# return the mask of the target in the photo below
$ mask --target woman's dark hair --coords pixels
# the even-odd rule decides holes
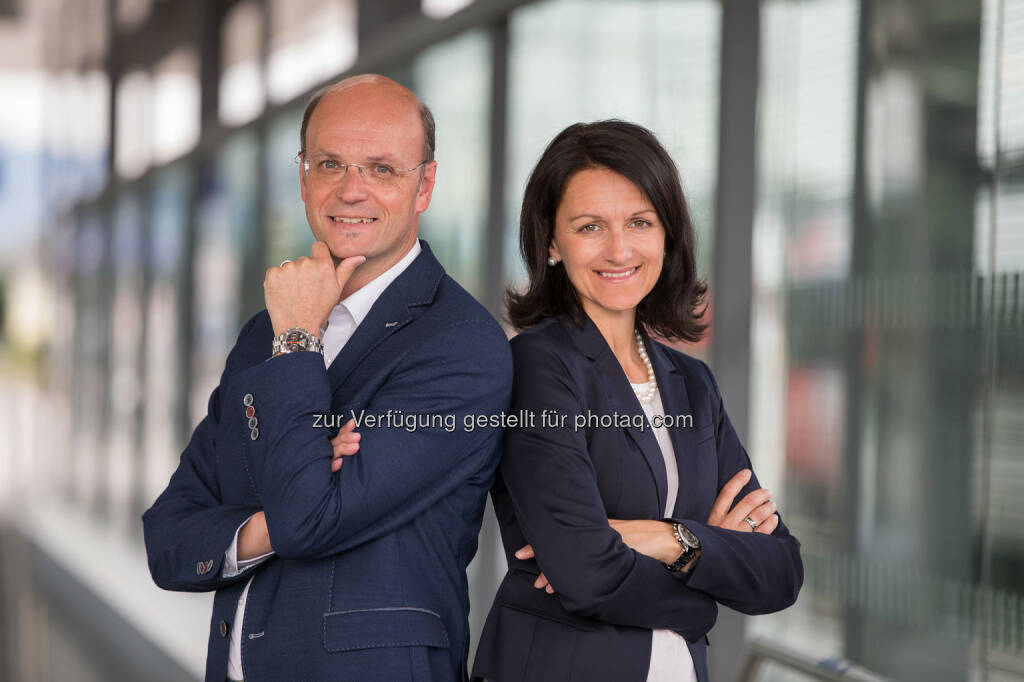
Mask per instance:
[[[694,230],[676,166],[652,132],[641,126],[618,120],[592,122],[573,124],[558,134],[548,146],[531,174],[525,190],[520,221],[520,250],[529,274],[529,286],[522,294],[510,287],[504,292],[509,320],[516,329],[531,327],[543,318],[565,314],[582,325],[584,312],[563,265],[549,266],[547,260],[554,233],[555,216],[570,177],[584,169],[606,168],[620,174],[638,187],[652,204],[665,230],[665,256],[661,274],[653,289],[637,306],[637,327],[664,338],[694,342],[699,339],[708,325],[704,322],[706,283],[697,277],[694,248]]]

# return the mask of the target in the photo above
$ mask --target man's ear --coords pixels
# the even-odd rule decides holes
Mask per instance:
[[[300,189],[300,194],[304,204],[306,201],[306,182],[308,177],[305,171],[305,159],[300,156],[300,162],[298,165],[299,169]]]
[[[416,204],[416,214],[426,211],[430,203],[435,182],[437,165],[436,161],[432,161],[424,165],[423,177],[421,177],[417,191]]]

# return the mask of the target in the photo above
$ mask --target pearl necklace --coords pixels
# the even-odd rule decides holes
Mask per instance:
[[[647,403],[652,400],[658,389],[655,375],[652,364],[643,342],[642,337],[638,329],[635,332],[635,338],[639,354],[647,370],[647,382],[645,388],[639,388],[632,386],[638,400],[642,403]]]

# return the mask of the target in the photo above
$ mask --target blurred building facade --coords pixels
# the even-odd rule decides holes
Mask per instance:
[[[679,164],[699,232],[699,265],[711,283],[714,322],[707,342],[687,350],[711,361],[734,422],[762,479],[803,547],[807,581],[797,606],[781,614],[746,619],[725,611],[710,639],[715,680],[821,680],[847,663],[892,680],[1024,680],[1024,88],[1024,0],[49,0],[0,0],[0,34],[23,37],[1,49],[0,88],[36,103],[32,143],[0,133],[0,232],[9,247],[0,252],[4,338],[0,353],[0,429],[6,442],[0,469],[0,680],[180,679],[201,677],[210,597],[162,593],[148,582],[139,517],[165,485],[192,428],[198,423],[241,324],[261,307],[264,269],[307,252],[312,241],[298,193],[298,129],[305,100],[316,87],[350,73],[378,71],[408,85],[433,109],[437,122],[438,185],[420,229],[447,270],[499,317],[502,287],[522,280],[516,220],[527,174],[552,135],[574,121],[618,117],[647,125],[657,133]],[[490,511],[471,575],[473,629],[477,634],[505,565]]]

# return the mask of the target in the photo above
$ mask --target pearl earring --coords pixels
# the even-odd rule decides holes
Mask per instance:
[[[553,256],[550,256],[547,260],[548,265],[551,266],[555,266],[558,262]]]

